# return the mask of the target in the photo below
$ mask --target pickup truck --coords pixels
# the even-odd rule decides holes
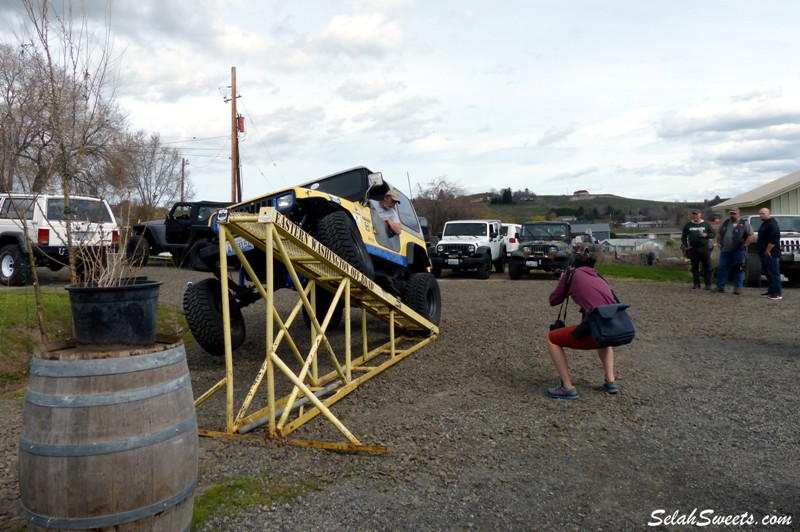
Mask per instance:
[[[177,266],[184,265],[187,261],[191,247],[194,243],[195,235],[206,232],[208,218],[219,209],[226,207],[229,203],[209,201],[200,201],[196,202],[180,202],[174,204],[164,220],[156,220],[144,222],[136,225],[132,228],[132,233],[126,245],[126,254],[131,263],[138,266],[146,265],[150,256],[167,252],[171,254],[173,263]]]

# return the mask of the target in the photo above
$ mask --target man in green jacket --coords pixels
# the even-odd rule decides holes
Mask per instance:
[[[683,248],[686,251],[691,262],[691,270],[693,278],[693,289],[700,289],[700,273],[699,268],[702,264],[702,272],[706,290],[711,290],[711,252],[715,234],[714,230],[709,223],[702,219],[701,211],[697,209],[692,210],[692,219],[683,227],[681,243]]]

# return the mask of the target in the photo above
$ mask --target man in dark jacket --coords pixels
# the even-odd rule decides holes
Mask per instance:
[[[701,273],[700,266],[702,266],[702,277],[704,281],[706,290],[711,290],[711,250],[710,241],[712,245],[715,232],[709,223],[703,220],[700,209],[693,209],[690,221],[683,227],[681,240],[682,246],[686,251],[690,260],[693,279],[693,288],[700,288]]]
[[[757,251],[761,259],[761,269],[767,279],[768,289],[766,293],[761,294],[767,296],[771,300],[782,300],[782,292],[780,268],[780,258],[781,254],[780,245],[780,229],[775,219],[771,217],[771,213],[769,209],[763,207],[759,212],[759,216],[762,222],[758,231],[757,242]]]

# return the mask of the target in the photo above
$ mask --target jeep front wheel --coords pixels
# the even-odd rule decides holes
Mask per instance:
[[[438,325],[441,317],[441,296],[438,283],[432,274],[425,272],[412,274],[406,285],[402,300],[409,307],[435,325]]]
[[[350,214],[344,211],[336,211],[321,218],[318,223],[318,240],[340,257],[369,278],[374,280],[375,276],[374,265],[358,230]]]
[[[25,256],[17,245],[11,244],[3,247],[0,251],[0,283],[4,285],[13,286],[24,286],[31,277],[31,268],[26,256]]]
[[[224,332],[222,314],[222,304],[221,283],[217,278],[208,278],[195,283],[184,292],[183,304],[186,320],[193,335],[201,347],[210,354],[216,356],[224,356]],[[238,304],[233,297],[229,297],[230,319],[230,330],[232,351],[238,349],[244,342],[246,333],[244,320]]]
[[[491,257],[487,255],[483,263],[479,266],[477,271],[477,275],[479,279],[489,279],[491,272],[491,266],[492,264]]]
[[[522,273],[522,266],[516,261],[512,260],[509,264],[508,270],[509,272],[509,276],[511,280],[517,280],[521,279]]]

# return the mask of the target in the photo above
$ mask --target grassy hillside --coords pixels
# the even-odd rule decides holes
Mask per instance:
[[[633,215],[640,214],[645,215],[658,212],[662,213],[661,217],[667,218],[671,212],[678,211],[684,217],[692,207],[703,207],[702,203],[667,202],[626,198],[617,196],[605,196],[576,200],[573,196],[559,195],[556,196],[537,196],[535,201],[521,201],[511,204],[489,204],[488,206],[493,218],[498,218],[505,222],[521,223],[529,220],[543,219],[551,210],[555,210],[559,215],[574,215],[580,218],[588,217],[595,209],[603,214],[610,211],[618,214]],[[474,199],[479,200],[482,195],[476,195]],[[603,216],[601,221],[607,221],[607,217]]]

